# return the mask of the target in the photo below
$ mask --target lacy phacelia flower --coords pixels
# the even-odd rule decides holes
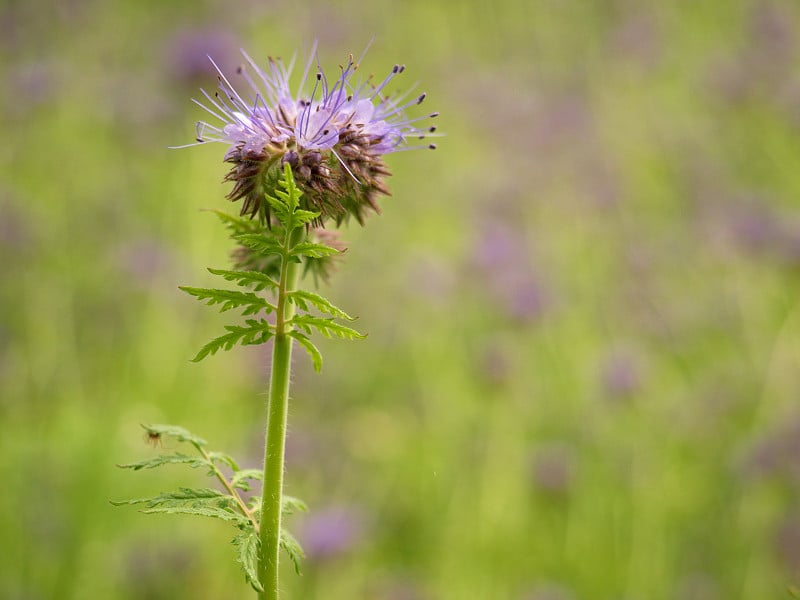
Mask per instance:
[[[435,148],[434,144],[409,146],[408,139],[423,139],[435,132],[435,127],[418,128],[414,123],[438,116],[434,113],[411,119],[405,116],[405,108],[423,103],[425,93],[405,102],[405,94],[399,97],[386,96],[384,91],[395,76],[403,72],[404,67],[397,64],[383,81],[375,86],[369,78],[361,83],[352,82],[359,65],[351,58],[331,85],[318,63],[314,84],[309,96],[301,95],[312,64],[307,64],[298,95],[291,94],[289,79],[294,60],[287,68],[280,59],[270,59],[265,71],[243,52],[253,76],[244,65],[237,70],[250,91],[241,95],[219,69],[219,91],[214,96],[202,91],[209,105],[194,101],[221,122],[215,125],[202,121],[197,124],[197,143],[222,142],[230,145],[224,160],[234,165],[225,179],[235,184],[227,198],[244,201],[240,214],[269,220],[269,206],[263,199],[265,193],[272,193],[283,165],[288,162],[299,186],[303,189],[306,208],[322,213],[318,225],[330,219],[339,224],[352,214],[361,224],[370,209],[379,212],[377,196],[390,193],[383,179],[390,175],[383,158],[387,153],[418,148]]]

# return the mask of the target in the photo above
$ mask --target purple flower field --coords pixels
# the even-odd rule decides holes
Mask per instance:
[[[285,600],[759,600],[788,597],[800,581],[800,7],[791,0],[711,0],[705,3],[568,2],[290,2],[249,0],[185,2],[44,2],[0,5],[0,96],[6,143],[0,151],[0,495],[0,599],[217,599],[248,595],[226,533],[217,525],[115,509],[108,500],[206,484],[202,470],[164,468],[135,478],[113,466],[160,451],[146,445],[139,423],[181,422],[253,466],[260,466],[270,346],[245,347],[192,364],[197,349],[226,323],[177,290],[188,282],[212,285],[206,265],[224,266],[231,248],[209,209],[263,216],[262,179],[276,165],[291,164],[310,208],[321,212],[313,238],[348,251],[319,267],[318,291],[349,311],[367,339],[349,345],[322,339],[325,368],[319,375],[303,352],[294,353],[285,488],[311,508],[286,520],[307,550],[301,577],[287,563],[280,582]],[[347,200],[330,204],[330,189]]]

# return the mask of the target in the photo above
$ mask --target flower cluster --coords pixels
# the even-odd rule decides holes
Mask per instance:
[[[369,78],[360,83],[352,81],[359,66],[351,56],[332,84],[318,63],[311,91],[307,96],[302,95],[313,61],[308,61],[297,96],[291,92],[289,80],[294,60],[287,66],[279,59],[270,58],[266,70],[262,69],[243,51],[247,64],[237,69],[250,91],[241,95],[218,67],[219,91],[213,95],[203,91],[207,104],[194,101],[219,121],[218,126],[201,120],[197,125],[197,143],[220,142],[230,145],[224,160],[233,165],[226,177],[234,186],[228,197],[232,201],[243,200],[241,214],[269,221],[269,206],[262,200],[274,187],[284,164],[290,164],[308,209],[321,213],[317,225],[322,226],[331,218],[338,226],[351,215],[361,224],[369,210],[379,211],[377,196],[390,194],[384,180],[390,173],[383,159],[384,155],[396,151],[420,148],[435,148],[434,144],[409,146],[408,139],[424,139],[435,131],[435,127],[418,128],[414,123],[438,116],[435,112],[414,119],[406,117],[405,108],[423,103],[425,93],[408,100],[408,93],[395,97],[384,93],[390,82],[405,69],[397,64],[382,82],[376,84]]]

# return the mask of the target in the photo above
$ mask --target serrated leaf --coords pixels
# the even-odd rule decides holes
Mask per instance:
[[[292,214],[292,218],[294,222],[295,227],[309,223],[320,217],[321,213],[297,209]]]
[[[221,276],[228,281],[236,282],[239,286],[251,286],[256,291],[260,291],[267,288],[277,290],[280,284],[271,277],[260,271],[242,271],[215,269],[209,268],[208,271],[213,274]]]
[[[284,200],[288,208],[293,211],[299,206],[299,200],[302,195],[302,191],[296,186],[291,167],[287,161],[284,165],[283,177],[280,178],[278,183],[285,191],[276,190],[276,194],[283,200]]]
[[[321,311],[336,317],[354,321],[355,319],[323,297],[315,293],[303,290],[295,290],[287,294],[287,298],[302,310],[307,311],[309,310],[308,306],[309,304]]]
[[[260,521],[261,515],[261,508],[262,496],[252,496],[248,501],[248,508],[250,509],[252,517],[257,521]]]
[[[212,211],[229,231],[232,237],[242,234],[251,233],[258,233],[264,229],[258,222],[248,218],[247,219],[237,216],[232,215],[215,209]]]
[[[230,290],[203,288],[198,288],[183,286],[179,286],[179,289],[193,296],[209,305],[221,304],[220,312],[224,312],[233,308],[243,308],[242,315],[246,316],[259,313],[260,311],[264,310],[268,313],[275,311],[276,307],[265,299],[252,292],[243,292],[234,290]]]
[[[290,211],[282,197],[283,192],[276,190],[277,198],[268,194],[265,195],[265,199],[274,212],[276,217],[281,223],[285,225],[289,219]]]
[[[308,507],[305,502],[295,497],[284,495],[282,499],[282,513],[285,515],[289,515],[301,512],[308,512]]]
[[[204,503],[210,501],[214,501],[230,497],[216,490],[209,488],[181,488],[175,492],[163,493],[154,497],[137,499],[122,501],[110,501],[115,506],[127,505],[146,504],[148,508],[152,508],[162,505],[177,505],[181,503],[195,502]]]
[[[290,320],[289,324],[293,325],[310,334],[313,328],[326,337],[330,338],[334,336],[344,339],[362,339],[367,337],[353,329],[335,322],[333,318],[323,318],[305,314],[303,315],[297,315]]]
[[[235,240],[248,248],[252,251],[263,256],[267,256],[275,254],[282,256],[284,253],[284,249],[280,243],[272,236],[264,233],[249,233],[232,236]]]
[[[251,524],[249,520],[240,514],[229,509],[219,507],[197,506],[167,506],[141,510],[142,514],[180,514],[210,517],[229,522],[233,522],[240,526],[245,527]]]
[[[224,327],[229,332],[212,340],[203,347],[191,361],[198,362],[207,356],[215,354],[220,350],[229,350],[237,344],[246,345],[254,345],[264,343],[270,339],[274,334],[272,325],[264,319],[258,320],[251,319],[246,321],[247,325],[246,327],[230,325]]]
[[[295,537],[285,529],[282,528],[280,538],[280,546],[286,551],[294,565],[295,571],[299,576],[300,573],[300,562],[305,556],[304,551]]]
[[[185,514],[212,517],[235,523],[240,527],[245,528],[250,526],[250,521],[237,511],[237,506],[233,497],[209,488],[180,488],[175,492],[163,493],[155,497],[121,501],[110,501],[114,506],[144,504],[146,508],[142,512],[148,514],[160,513],[165,514]]]
[[[289,255],[295,257],[306,256],[312,258],[321,258],[328,257],[340,254],[340,251],[327,245],[313,242],[300,242],[291,248]]]
[[[171,455],[160,455],[154,458],[149,459],[133,463],[116,465],[121,468],[131,469],[135,471],[154,468],[169,464],[186,464],[192,468],[196,468],[204,466],[209,467],[212,465],[203,458],[184,455],[180,453],[176,453]]]
[[[251,469],[249,468],[236,471],[231,478],[230,482],[232,487],[241,489],[246,491],[250,489],[250,486],[248,480],[263,480],[263,471],[259,469]]]
[[[165,424],[142,424],[148,435],[157,439],[164,435],[175,438],[179,442],[187,442],[199,447],[207,445],[207,441],[200,437],[190,432],[183,427]]]
[[[258,565],[260,550],[260,539],[258,534],[255,530],[251,530],[238,535],[231,541],[237,550],[237,559],[245,573],[246,581],[258,592],[262,592],[263,588],[258,578]]]
[[[238,464],[234,458],[229,455],[225,453],[216,451],[208,452],[208,455],[212,463],[223,463],[229,466],[234,472],[238,472],[240,468]]]
[[[314,366],[315,371],[320,372],[322,367],[323,360],[320,352],[307,336],[297,331],[292,331],[288,334],[293,338],[297,340],[299,344],[303,346],[311,358]]]

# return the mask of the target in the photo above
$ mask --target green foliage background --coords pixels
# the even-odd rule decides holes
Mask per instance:
[[[150,496],[182,485],[204,486],[202,473],[169,468],[134,476],[113,466],[157,454],[143,440],[139,422],[178,422],[255,467],[261,455],[268,357],[263,348],[237,349],[195,365],[188,360],[226,321],[178,291],[177,285],[211,285],[205,266],[224,267],[229,244],[215,217],[199,209],[226,209],[222,145],[176,151],[165,147],[191,141],[200,111],[188,101],[215,78],[191,75],[198,36],[230,50],[231,68],[239,45],[258,58],[306,51],[316,37],[329,69],[376,37],[362,68],[381,77],[397,61],[408,67],[398,88],[419,79],[446,135],[437,151],[390,156],[393,197],[384,201],[384,215],[345,232],[350,250],[324,294],[355,316],[369,339],[355,344],[321,340],[326,367],[318,376],[305,355],[296,353],[286,491],[309,502],[311,513],[289,518],[310,555],[299,578],[285,565],[286,598],[409,600],[723,600],[783,598],[800,577],[800,279],[800,5],[790,0],[446,2],[358,2],[79,0],[61,2],[6,0],[0,5],[1,143],[0,150],[0,599],[249,598],[223,524],[147,516],[110,506],[109,499]]]

